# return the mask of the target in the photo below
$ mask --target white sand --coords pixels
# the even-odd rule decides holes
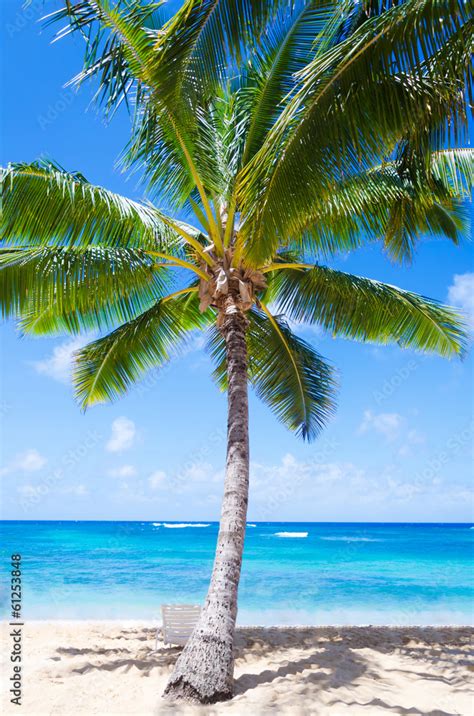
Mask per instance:
[[[324,716],[410,714],[436,716],[458,715],[471,716],[474,712],[474,699],[468,685],[474,669],[469,643],[474,630],[466,627],[402,627],[243,628],[238,630],[236,662],[236,695],[232,701],[210,707],[176,706],[160,698],[179,649],[160,646],[154,655],[154,630],[139,624],[112,622],[29,622],[23,628],[23,700],[21,708],[10,704],[6,684],[11,671],[9,656],[11,642],[7,624],[2,623],[2,713],[34,716],[47,715],[104,714],[217,714],[230,712],[250,716],[277,714],[296,716]]]

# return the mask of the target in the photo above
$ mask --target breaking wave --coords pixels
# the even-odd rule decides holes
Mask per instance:
[[[209,527],[211,523],[163,523],[164,528],[187,528],[198,527],[202,528]]]
[[[362,537],[351,537],[347,536],[335,537],[331,537],[320,537],[321,540],[330,541],[356,542],[378,542],[384,540]]]

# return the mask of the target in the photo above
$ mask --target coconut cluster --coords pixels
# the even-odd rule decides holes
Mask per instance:
[[[209,280],[201,279],[199,289],[200,309],[203,313],[210,305],[222,310],[228,297],[232,297],[234,305],[241,311],[245,312],[249,310],[255,301],[256,293],[266,288],[266,280],[262,273],[253,269],[232,266],[233,250],[229,249],[225,251],[223,257],[214,257],[213,246],[206,250],[214,260],[214,264],[210,266],[202,261],[201,268],[209,276]]]

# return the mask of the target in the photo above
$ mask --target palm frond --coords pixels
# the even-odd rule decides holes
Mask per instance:
[[[167,163],[172,167],[173,182],[168,186],[163,176],[162,186],[171,202],[179,197],[184,202],[195,185],[205,206],[210,226],[213,222],[206,195],[193,156],[193,144],[194,114],[188,101],[173,101],[166,88],[166,72],[161,69],[166,62],[165,53],[160,43],[166,33],[158,13],[161,3],[138,0],[79,0],[66,3],[65,7],[49,16],[49,21],[67,20],[67,24],[57,37],[79,32],[85,41],[85,57],[83,70],[73,81],[80,85],[84,80],[95,76],[100,82],[95,96],[105,105],[106,112],[113,112],[122,101],[132,99],[134,110],[134,135],[124,159],[129,163],[140,163],[145,156],[145,165],[162,157],[158,162],[163,173]],[[160,155],[150,152],[155,147],[160,146]],[[179,75],[174,76],[174,85],[179,84]],[[178,66],[173,64],[173,71],[178,72]]]
[[[189,127],[187,119],[180,117],[178,121],[159,104],[150,101],[137,108],[130,139],[121,157],[121,163],[124,169],[139,172],[152,197],[163,196],[172,207],[181,208],[193,193],[196,186],[196,181],[187,159],[186,152],[191,157],[195,155],[194,138],[195,126]],[[179,131],[184,123],[186,127],[186,133]]]
[[[452,196],[460,199],[470,197],[474,184],[474,149],[468,148],[458,148],[454,149],[442,150],[433,153],[431,157],[431,168],[433,175]]]
[[[59,247],[0,249],[0,303],[3,317],[21,318],[21,327],[24,332],[39,334],[66,331],[78,332],[82,329],[89,330],[110,328],[133,318],[148,308],[168,291],[173,277],[170,270],[155,263],[152,257],[140,250],[107,248],[94,246],[84,250]]]
[[[0,171],[2,206],[2,223],[0,236],[5,245],[30,246],[58,245],[85,248],[92,245],[122,248],[150,248],[163,251],[176,249],[183,243],[179,230],[183,228],[179,222],[175,222],[150,205],[134,201],[89,183],[78,173],[69,173],[51,162],[36,162],[31,164],[12,164]],[[196,236],[199,232],[191,227],[185,228]]]
[[[250,47],[254,47],[267,24],[268,20],[283,2],[279,0],[185,0],[183,5],[164,27],[154,48],[159,61],[154,64],[151,73],[154,83],[159,87],[166,97],[179,97],[182,93],[184,84],[188,88],[194,86],[207,91],[228,76],[227,68],[231,58],[240,63]]]
[[[210,320],[209,314],[200,314],[197,294],[193,291],[188,294],[182,293],[167,300],[163,298],[140,316],[118,328],[110,334],[91,343],[78,351],[75,357],[75,367],[73,379],[76,396],[83,408],[98,402],[113,400],[126,392],[130,386],[142,377],[146,371],[161,366],[168,361],[183,341],[193,330],[201,328]]]
[[[286,7],[279,13],[275,21],[268,29],[252,56],[250,66],[246,80],[246,93],[252,97],[248,109],[250,115],[243,160],[244,165],[256,153],[281,111],[285,97],[290,94],[296,85],[295,75],[307,65],[315,52],[318,38],[328,40],[330,26],[334,20],[336,3],[329,0],[324,4],[317,0],[313,0],[290,9]]]
[[[224,88],[216,88],[213,98],[194,102],[192,107],[193,123],[188,128],[189,147],[203,187],[207,195],[214,200],[218,198],[228,199],[239,167],[239,160],[242,150],[245,121],[238,100],[238,94]],[[153,193],[163,195],[177,208],[190,203],[194,212],[199,211],[201,224],[210,232],[209,222],[203,207],[193,174],[184,168],[187,161],[181,147],[177,147],[169,138],[171,133],[166,125],[170,117],[162,114],[161,109],[154,104],[149,104],[140,120],[136,123],[133,137],[123,157],[125,166],[139,168]]]
[[[161,29],[165,21],[162,11],[164,1],[122,0],[68,0],[63,7],[49,14],[44,20],[46,26],[66,22],[57,33],[56,41],[72,34],[79,34],[84,42],[85,51],[83,69],[68,83],[80,87],[86,80],[97,79],[95,99],[105,107],[106,114],[112,115],[124,101],[127,105],[135,104],[147,87],[147,78],[145,68],[155,41],[155,32]]]
[[[241,175],[239,193],[245,221],[244,232],[249,244],[248,255],[254,264],[269,258],[283,236],[293,237],[298,235],[311,207],[321,193],[327,194],[339,180],[369,169],[390,157],[399,142],[416,126],[429,128],[451,119],[458,135],[466,131],[466,103],[471,84],[468,68],[471,60],[469,39],[472,35],[473,21],[463,0],[453,0],[447,3],[436,0],[408,0],[379,16],[368,20],[348,39],[314,58],[299,76],[301,84],[267,137],[263,146]]]
[[[334,411],[336,386],[333,369],[311,346],[292,332],[283,317],[270,317],[260,310],[254,308],[249,314],[249,326],[247,336],[249,363],[249,378],[257,394],[264,403],[268,405],[282,423],[289,429],[304,439],[311,441],[315,439]],[[214,377],[222,389],[226,388],[226,367],[225,344],[219,331],[214,325],[210,330],[208,338],[208,349],[216,365]]]
[[[418,240],[424,234],[445,236],[457,244],[462,236],[468,234],[469,216],[461,200],[467,197],[472,189],[474,174],[474,151],[467,148],[445,151],[433,152],[428,155],[428,170],[413,176],[407,176],[403,166],[397,161],[388,162],[335,184],[332,191],[321,194],[307,213],[307,221],[298,239],[291,243],[303,250],[315,254],[330,256],[341,250],[355,249],[367,242],[380,240],[391,258],[400,261],[411,259]]]
[[[229,88],[215,89],[214,97],[204,106],[196,108],[197,127],[196,150],[196,156],[205,187],[214,200],[223,205],[231,200],[233,184],[238,170],[244,139],[242,120],[238,113],[239,109],[236,95]]]
[[[466,333],[461,315],[455,309],[435,301],[381,282],[349,274],[322,266],[317,265],[312,268],[303,270],[285,269],[276,270],[274,279],[278,308],[292,320],[318,324],[334,335],[361,341],[375,341],[382,344],[397,342],[400,346],[438,353],[446,357],[462,354],[466,343]]]

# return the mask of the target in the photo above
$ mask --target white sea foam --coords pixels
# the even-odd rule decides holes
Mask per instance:
[[[174,524],[170,523],[163,523],[164,528],[181,528],[198,527],[203,528],[208,527],[211,525],[208,523],[178,523]]]
[[[160,526],[164,523],[159,522],[161,523],[153,522],[152,525],[155,526]]]
[[[378,542],[384,540],[378,539],[369,538],[361,537],[353,537],[347,536],[335,537],[331,537],[320,537],[321,540],[330,541],[356,542]]]
[[[247,523],[247,527],[255,527],[258,525],[251,523]]]
[[[305,538],[308,536],[308,532],[276,532],[278,533],[274,533],[274,536],[286,538]]]

